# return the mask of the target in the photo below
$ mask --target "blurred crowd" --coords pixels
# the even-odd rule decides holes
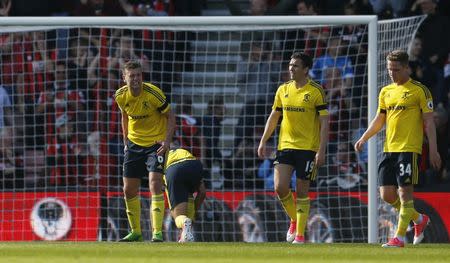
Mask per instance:
[[[209,187],[235,189],[273,189],[273,165],[271,160],[257,160],[256,151],[273,98],[274,91],[280,83],[289,80],[285,63],[292,52],[272,52],[276,48],[266,39],[274,36],[260,36],[243,44],[242,49],[249,52],[241,54],[234,73],[243,99],[242,113],[235,124],[234,144],[229,150],[219,145],[223,123],[227,119],[226,102],[219,95],[208,101],[203,115],[194,112],[192,98],[171,96],[171,90],[175,82],[181,82],[181,71],[196,71],[186,50],[193,33],[97,28],[77,28],[44,31],[0,33],[1,74],[0,97],[0,188],[41,187],[91,187],[120,185],[120,179],[123,148],[119,112],[112,95],[122,84],[120,67],[127,60],[136,59],[141,61],[144,71],[144,79],[153,82],[171,97],[177,116],[176,142],[201,158],[210,174]],[[428,168],[426,144],[422,155],[421,172],[425,175],[422,184],[449,182],[448,168],[449,150],[448,120],[450,92],[450,1],[422,0],[255,0],[243,1],[223,0],[223,7],[233,15],[347,15],[376,14],[382,19],[426,14],[427,18],[421,25],[409,49],[411,77],[430,87],[435,103],[435,118],[439,151],[444,164],[440,171],[433,171]],[[335,180],[340,187],[347,189],[367,183],[365,178],[356,175],[366,174],[367,152],[356,155],[352,149],[352,144],[363,132],[367,124],[365,107],[366,79],[367,30],[365,26],[348,25],[340,27],[325,27],[286,31],[277,37],[284,40],[279,48],[286,51],[302,50],[314,57],[314,64],[309,75],[326,89],[330,115],[330,140],[326,170],[322,173],[341,180]],[[7,16],[178,16],[200,15],[210,1],[203,0],[69,0],[65,1],[49,0],[36,1],[14,0],[0,0],[0,15]],[[273,153],[275,145],[273,140],[268,150]]]

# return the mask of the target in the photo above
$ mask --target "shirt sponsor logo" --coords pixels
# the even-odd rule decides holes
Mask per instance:
[[[286,106],[282,109],[286,111],[297,112],[305,112],[305,108],[301,107]]]
[[[137,120],[140,119],[144,119],[149,117],[149,115],[128,115],[132,118],[131,119]]]
[[[398,105],[394,106],[390,106],[386,109],[389,110],[395,110],[393,111],[398,110],[405,110],[408,108],[405,106]]]

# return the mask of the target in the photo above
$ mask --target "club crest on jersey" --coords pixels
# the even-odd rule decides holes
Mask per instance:
[[[309,102],[310,98],[311,95],[308,93],[306,94],[304,94],[303,102]]]
[[[431,100],[427,102],[427,106],[431,111],[433,108],[433,103]]]
[[[143,104],[143,108],[145,109],[149,109],[150,108],[149,103],[148,101],[143,101],[142,104]]]
[[[410,92],[406,91],[407,92],[403,92],[403,94],[401,98],[403,99],[407,99],[410,95]]]

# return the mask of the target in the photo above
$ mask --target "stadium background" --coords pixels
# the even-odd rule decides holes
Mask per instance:
[[[268,34],[246,36],[242,35],[235,47],[239,51],[238,55],[220,54],[213,59],[226,59],[217,71],[226,72],[223,76],[215,76],[214,86],[203,88],[209,92],[197,96],[193,83],[209,83],[195,72],[206,70],[198,65],[201,60],[212,59],[192,55],[188,50],[202,51],[202,40],[229,42],[235,36],[210,35],[218,39],[208,39],[200,34],[137,30],[76,29],[39,31],[28,34],[16,33],[2,33],[2,86],[12,102],[2,121],[1,184],[1,240],[36,240],[50,238],[38,235],[30,222],[34,206],[47,198],[51,206],[40,208],[51,221],[61,212],[56,200],[62,200],[73,217],[70,225],[60,235],[56,229],[53,239],[74,240],[115,240],[126,232],[127,225],[120,188],[121,141],[119,115],[109,95],[121,84],[119,72],[121,45],[135,46],[136,59],[152,62],[146,78],[161,87],[170,97],[178,116],[178,142],[203,158],[209,169],[209,199],[200,215],[202,221],[196,227],[199,241],[278,241],[283,239],[284,227],[275,224],[287,220],[263,177],[258,177],[256,170],[263,164],[254,159],[253,143],[242,139],[253,136],[253,131],[261,128],[268,112],[270,93],[264,91],[256,104],[243,98],[237,98],[241,85],[231,88],[221,84],[218,78],[236,77],[241,54],[259,48],[264,54],[257,58],[259,62],[275,57],[274,61],[285,61],[290,52],[266,54],[276,48],[269,46],[273,36]],[[34,7],[15,0],[8,10],[8,1],[2,1],[2,11],[9,10],[8,15],[228,15],[297,14],[297,1],[254,1],[251,5],[244,1],[208,1],[192,1],[189,8],[184,5],[190,1],[105,1],[76,2],[63,1],[65,6],[60,6],[61,1],[45,1]],[[314,199],[322,195],[335,197],[318,200],[316,215],[322,215],[320,208],[325,208],[330,225],[342,230],[335,232],[332,241],[358,242],[366,240],[367,227],[362,217],[367,214],[365,188],[362,183],[352,187],[330,186],[324,190],[318,186],[310,197]],[[428,169],[425,151],[421,169],[425,179],[418,187],[416,196],[419,209],[432,214],[433,228],[428,242],[448,242],[450,226],[448,169],[436,174]],[[444,160],[448,160],[448,131],[449,43],[444,34],[439,43],[439,57],[436,65],[427,65],[425,56],[433,52],[422,50],[422,64],[413,62],[412,67],[419,65],[426,72],[436,74],[434,79],[425,79],[433,89],[433,96],[446,118],[438,132]],[[346,143],[350,143],[351,121],[359,119],[364,123],[364,79],[359,90],[353,89],[350,95],[357,100],[352,107],[360,109],[344,121],[334,122],[334,149],[329,149],[330,164],[324,173],[328,176],[345,168],[332,165],[339,152],[351,153]],[[57,110],[38,112],[33,104],[44,104],[46,87],[57,79],[58,65],[68,74],[67,78],[73,85],[67,95],[68,106]],[[373,8],[364,1],[319,1],[315,14],[373,14]],[[421,3],[412,11],[415,1],[407,1],[406,7],[397,14],[389,7],[378,14],[380,19],[423,14]],[[92,62],[97,58],[96,72],[77,70],[77,65],[70,65],[70,58],[79,57],[83,48]],[[72,128],[77,135],[58,143],[56,134],[71,121],[75,121]],[[268,71],[275,74],[265,81],[275,84],[280,83],[283,66],[274,64]],[[448,26],[448,3],[439,0],[440,16]],[[47,68],[35,43],[44,43],[45,57],[54,64],[51,70]],[[362,156],[351,168],[364,179],[364,160]],[[259,229],[252,232],[255,236],[247,237],[239,221],[247,219],[247,224]],[[304,36],[303,43],[287,42],[284,51],[294,48],[307,48],[308,38]],[[167,240],[174,240],[173,224],[168,220],[166,226]],[[351,59],[363,59],[352,48],[345,48]],[[321,29],[331,31],[330,36],[342,37],[341,28]],[[310,52],[325,51],[318,41],[310,48]],[[354,78],[366,76],[356,71],[364,62],[356,61]],[[148,203],[144,202],[144,218],[148,218]],[[363,27],[358,44],[365,43]],[[428,36],[427,28],[422,28],[422,40]],[[258,67],[256,73],[269,74]],[[213,119],[220,115],[233,118]],[[83,149],[87,154],[73,154]],[[194,39],[200,40],[191,46],[190,41]],[[147,219],[143,228],[150,229]],[[385,224],[392,224],[394,219],[388,219]],[[424,44],[423,48],[434,49]],[[332,75],[331,80],[340,79]]]

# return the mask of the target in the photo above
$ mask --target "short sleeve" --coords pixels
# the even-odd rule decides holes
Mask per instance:
[[[152,95],[150,100],[154,107],[161,113],[166,113],[170,108],[170,107],[169,103],[164,93],[157,87],[153,85],[149,85],[147,83],[144,89]]]
[[[281,96],[282,90],[281,86],[277,89],[274,101],[272,108],[273,111],[282,111],[282,105]]]
[[[315,104],[316,110],[320,116],[324,116],[328,115],[328,109],[327,111],[328,106],[327,103],[325,99],[325,94],[323,90],[324,89],[320,89],[318,93],[319,93],[316,100],[316,106]]]
[[[379,98],[378,107],[377,113],[379,114],[381,113],[386,114],[386,106],[384,98],[384,93],[385,95],[384,89],[382,89],[379,94]]]
[[[117,104],[121,112],[122,111],[123,113],[123,109],[122,105],[123,106],[121,102],[122,102],[121,97],[119,96],[117,96],[117,91],[116,93],[113,97],[114,100]]]
[[[433,112],[433,101],[431,93],[426,87],[423,87],[422,90],[424,92],[419,92],[419,100],[420,108],[423,113]]]

